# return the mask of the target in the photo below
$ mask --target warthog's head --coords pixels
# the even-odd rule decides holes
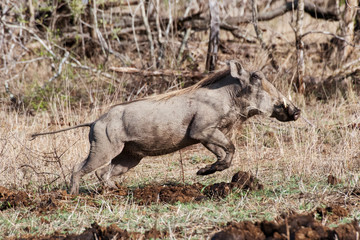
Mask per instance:
[[[258,114],[263,114],[277,119],[280,121],[294,121],[298,119],[300,115],[300,110],[289,100],[282,94],[269,82],[261,71],[249,72],[244,69],[239,62],[231,61],[230,64],[230,72],[232,77],[239,79],[242,87],[241,93],[239,94],[241,107],[243,110],[242,114],[248,117]]]

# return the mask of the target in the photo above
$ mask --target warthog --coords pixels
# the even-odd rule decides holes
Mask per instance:
[[[234,145],[226,135],[237,121],[243,122],[250,117],[259,114],[263,114],[281,121],[290,121],[297,120],[301,111],[288,100],[267,80],[261,71],[249,72],[244,69],[239,62],[230,61],[228,67],[200,81],[192,87],[155,97],[151,97],[117,105],[113,107],[96,121],[53,132],[32,134],[32,137],[60,132],[84,126],[90,126],[89,138],[90,148],[88,157],[74,168],[71,180],[70,194],[78,194],[80,177],[95,170],[96,175],[101,181],[110,186],[114,186],[111,177],[120,175],[139,164],[140,160],[146,156],[156,156],[171,153],[190,145],[200,143],[217,156],[217,161],[198,170],[197,175],[205,175],[226,169],[230,167],[235,149]]]

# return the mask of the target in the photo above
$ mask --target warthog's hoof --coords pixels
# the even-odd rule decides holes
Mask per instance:
[[[213,173],[217,171],[222,171],[230,167],[231,162],[217,162],[211,165],[208,165],[203,168],[202,167],[199,171],[198,169],[197,175],[208,175]]]
[[[210,166],[205,166],[207,167],[202,168],[197,171],[197,175],[208,175],[213,173],[217,171],[216,168],[214,168]]]

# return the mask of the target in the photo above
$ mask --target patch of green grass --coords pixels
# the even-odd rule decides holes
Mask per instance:
[[[191,164],[196,165],[200,163],[204,163],[206,164],[213,163],[214,161],[213,157],[206,156],[202,155],[195,155],[191,156],[189,163],[190,162]]]

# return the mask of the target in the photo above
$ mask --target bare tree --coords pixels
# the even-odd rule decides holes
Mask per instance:
[[[274,60],[273,52],[271,49],[270,50],[263,39],[261,30],[258,26],[258,19],[257,2],[256,0],[252,0],[252,16],[254,29],[256,33],[258,39],[263,50],[264,50],[267,52],[267,56],[270,58],[272,67],[276,70],[280,69],[279,68],[279,67],[275,59]]]
[[[350,52],[351,52],[352,46],[347,43],[349,43],[353,44],[354,36],[355,20],[357,7],[358,5],[358,0],[346,0],[345,3],[345,9],[343,13],[342,17],[340,20],[340,28],[341,34],[345,41],[340,41],[338,47],[338,54],[337,58],[338,64],[342,64],[347,58]]]
[[[217,60],[217,56],[219,41],[220,21],[219,12],[219,8],[218,4],[216,0],[209,0],[210,20],[210,33],[208,47],[206,65],[206,70],[210,72],[214,70],[215,70]]]
[[[34,27],[35,25],[35,10],[33,5],[32,0],[28,0],[28,6],[30,15],[29,24],[30,27]]]
[[[297,16],[295,33],[296,39],[297,59],[297,84],[298,92],[300,93],[304,93],[305,88],[303,80],[305,72],[304,53],[304,44],[302,40],[303,30],[304,7],[304,0],[298,0]]]
[[[95,24],[96,18],[95,20],[96,14],[96,10],[91,6],[91,2],[89,1],[87,1],[86,9],[86,13],[88,17],[89,23],[88,30],[90,33],[90,35],[93,40],[97,40],[97,36],[95,26],[96,22]],[[96,3],[94,0],[92,5],[96,7]]]
[[[145,11],[145,8],[144,3],[142,0],[140,4],[140,9],[142,14],[143,20],[146,30],[149,42],[150,48],[150,52],[152,63],[152,67],[155,68],[156,68],[156,59],[155,54],[154,43],[152,35],[152,32],[149,23],[147,15]]]

